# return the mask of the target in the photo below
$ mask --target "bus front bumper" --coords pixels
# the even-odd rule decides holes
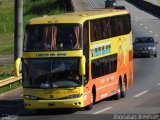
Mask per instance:
[[[76,100],[24,100],[24,103],[25,109],[45,109],[60,108],[80,108],[84,107],[83,102],[80,100],[74,99]]]

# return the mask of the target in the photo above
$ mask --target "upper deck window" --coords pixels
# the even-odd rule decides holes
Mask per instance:
[[[80,25],[76,24],[58,24],[56,25],[31,25],[26,27],[25,37],[24,42],[24,51],[42,51],[59,50],[74,50],[81,49],[81,29]]]

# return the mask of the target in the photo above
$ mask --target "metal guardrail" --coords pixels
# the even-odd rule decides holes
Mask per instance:
[[[74,0],[70,0],[70,3],[73,11],[75,11],[75,9]]]
[[[22,76],[16,77],[14,76],[9,78],[1,80],[0,81],[0,87],[4,87],[5,86],[13,83],[18,81],[22,79]]]
[[[90,10],[94,10],[94,9],[93,7],[92,9],[93,5],[91,7],[91,2],[89,3],[90,0],[70,0],[71,4],[72,7],[74,11],[79,11]]]
[[[150,3],[154,5],[160,6],[160,0],[159,1],[157,0],[143,0]]]
[[[155,5],[150,3],[143,0],[126,0],[126,1],[131,3],[138,7],[140,7],[140,8],[145,10],[149,12],[158,17],[160,17],[160,6]]]

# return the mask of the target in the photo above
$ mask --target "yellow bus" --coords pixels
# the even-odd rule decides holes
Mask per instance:
[[[83,11],[80,12],[68,13],[60,15],[46,16],[31,19],[26,26],[23,49],[23,57],[21,58],[22,64],[23,89],[24,97],[24,105],[26,109],[35,109],[39,111],[43,109],[60,108],[79,108],[92,109],[94,103],[108,97],[113,96],[116,100],[126,96],[126,90],[132,86],[133,82],[133,62],[132,37],[130,15],[127,10],[121,10],[109,9],[107,10]],[[16,73],[19,74],[18,69],[20,58],[16,60]]]

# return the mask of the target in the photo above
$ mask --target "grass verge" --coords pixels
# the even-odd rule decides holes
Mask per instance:
[[[0,65],[0,80],[13,76],[14,72],[13,74],[13,64],[11,63],[9,64],[4,64]]]
[[[0,9],[0,47],[1,45],[0,50],[0,55],[9,54],[13,54],[13,40],[14,24],[14,0],[1,0]]]
[[[20,80],[21,81],[17,81],[8,85],[1,87],[0,88],[0,94],[6,92],[10,91],[19,87],[22,85],[22,81]]]

